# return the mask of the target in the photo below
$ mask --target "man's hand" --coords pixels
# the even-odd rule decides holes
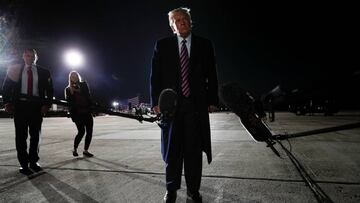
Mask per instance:
[[[5,111],[8,113],[13,113],[14,109],[12,104],[8,103],[6,104],[5,105]]]
[[[48,112],[49,108],[47,105],[43,105],[41,108],[41,111],[42,115],[46,114]]]
[[[153,110],[156,115],[160,114],[160,109],[158,105],[156,106],[155,107],[154,105]]]
[[[211,104],[208,108],[208,111],[211,113],[218,110],[218,108],[216,106],[212,105]]]

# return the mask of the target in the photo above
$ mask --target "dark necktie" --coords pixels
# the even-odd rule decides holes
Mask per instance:
[[[28,66],[27,69],[28,81],[27,88],[27,92],[28,96],[32,96],[33,92],[33,76],[31,66]]]
[[[190,96],[189,77],[189,57],[186,45],[186,41],[185,38],[182,42],[182,45],[180,55],[181,74],[181,87],[182,93],[185,97],[189,97]]]

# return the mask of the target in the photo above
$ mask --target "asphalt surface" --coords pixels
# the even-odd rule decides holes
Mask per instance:
[[[360,202],[360,128],[344,129],[337,131],[331,131],[332,127],[360,122],[360,112],[341,112],[333,116],[326,117],[319,114],[312,116],[297,116],[291,113],[276,113],[276,121],[268,124],[274,134],[290,134],[298,132],[310,132],[316,129],[330,129],[330,132],[315,134],[305,134],[300,137],[284,140],[274,145],[281,157],[276,156],[266,144],[255,142],[240,124],[238,119],[233,113],[211,113],[213,161],[209,166],[204,155],[202,185],[200,191],[204,202],[302,202],[340,202],[355,203]],[[13,120],[9,118],[0,118],[0,202],[146,202],[161,202],[165,192],[164,164],[160,154],[160,128],[154,123],[140,123],[135,120],[111,116],[95,116],[94,136],[89,150],[96,155],[91,158],[84,158],[80,149],[78,158],[73,157],[71,152],[76,129],[70,118],[44,118],[40,149],[40,163],[45,170],[28,177],[18,173],[19,166],[16,155]],[[182,188],[178,192],[177,202],[186,202],[186,187],[183,176]],[[83,149],[83,140],[78,148]]]

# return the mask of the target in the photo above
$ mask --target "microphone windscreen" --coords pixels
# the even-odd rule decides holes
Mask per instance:
[[[240,117],[246,116],[250,113],[255,111],[254,106],[255,99],[254,101],[254,99],[249,92],[243,89],[238,83],[232,82],[231,83],[227,83],[223,85],[219,88],[219,96],[222,103],[226,106],[233,112]]]
[[[159,106],[161,114],[166,118],[172,118],[174,115],[176,110],[177,104],[177,93],[172,89],[168,88],[161,91],[159,98]]]
[[[259,142],[266,141],[272,139],[272,135],[270,131],[257,114],[255,104],[255,100],[248,91],[244,90],[238,83],[233,82],[222,85],[219,89],[219,95],[220,99],[223,103],[225,105],[240,118],[241,122],[243,126],[255,141],[261,141]]]

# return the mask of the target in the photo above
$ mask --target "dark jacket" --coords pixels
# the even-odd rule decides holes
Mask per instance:
[[[4,81],[2,89],[3,91],[3,100],[4,104],[8,103],[13,104],[18,100],[21,95],[22,72],[25,64],[16,64],[8,68],[7,74]],[[39,96],[42,101],[43,105],[51,105],[50,101],[45,100],[51,100],[53,97],[53,87],[52,80],[50,72],[46,69],[37,65],[36,65],[38,76],[38,86]]]
[[[66,87],[65,90],[65,98],[70,104],[69,109],[70,115],[74,123],[76,119],[79,114],[86,113],[91,113],[91,107],[92,103],[89,88],[86,82],[79,82],[78,84],[79,88],[79,92],[72,94],[70,94],[70,87]],[[75,94],[77,94],[77,96],[81,97],[81,101],[77,100],[76,101]]]
[[[204,38],[192,34],[190,57],[190,70],[189,79],[191,94],[197,110],[200,116],[202,143],[202,150],[207,154],[208,162],[209,164],[212,160],[211,149],[210,126],[209,120],[208,109],[208,105],[218,105],[218,85],[214,50],[211,42]],[[159,94],[163,89],[170,88],[180,93],[180,64],[178,43],[176,36],[169,37],[159,40],[156,44],[152,61],[151,82],[151,98],[152,106],[158,105]],[[166,151],[162,151],[164,160],[166,161],[164,157]],[[161,144],[165,146],[166,142]]]

